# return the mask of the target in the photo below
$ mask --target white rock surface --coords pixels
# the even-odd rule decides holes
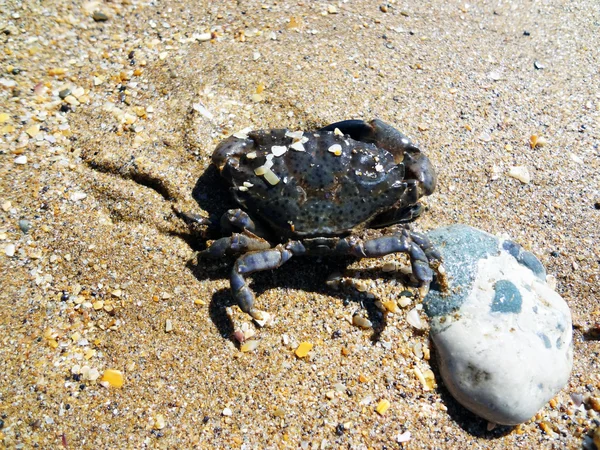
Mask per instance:
[[[425,300],[425,309],[431,320],[431,337],[437,351],[442,379],[450,392],[462,405],[483,418],[499,424],[513,425],[527,421],[567,383],[572,365],[572,328],[570,311],[565,301],[545,283],[545,271],[537,258],[516,244],[466,226],[458,225],[434,231],[428,235],[443,254],[446,269],[452,279],[450,295],[444,296],[434,289]]]

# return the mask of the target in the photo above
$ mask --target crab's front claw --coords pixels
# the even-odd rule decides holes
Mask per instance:
[[[333,131],[337,128],[343,133],[348,135],[355,140],[367,143],[373,143],[394,155],[397,164],[403,161],[405,152],[421,152],[410,139],[390,125],[378,119],[374,119],[367,123],[361,120],[347,120],[331,124],[321,129],[321,131]]]
[[[407,177],[420,181],[419,196],[431,194],[435,189],[437,178],[435,171],[430,161],[408,137],[390,125],[378,119],[374,119],[369,122],[358,120],[349,120],[333,123],[321,129],[321,131],[333,131],[337,128],[343,133],[348,135],[355,140],[368,143],[373,143],[393,154],[396,164],[404,163],[406,169]]]
[[[420,151],[415,152],[405,152],[403,161],[405,166],[406,174],[407,178],[418,180],[419,196],[426,196],[432,194],[435,189],[437,181],[437,175],[428,157]]]
[[[235,136],[230,136],[230,137],[220,142],[214,152],[213,151],[212,160],[213,164],[222,172],[227,163],[232,163],[237,167],[239,159],[246,151],[245,147],[246,143],[244,139],[239,138]]]

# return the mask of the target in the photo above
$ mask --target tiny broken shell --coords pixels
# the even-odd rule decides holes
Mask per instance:
[[[295,140],[299,140],[302,139],[304,132],[302,131],[297,131],[293,132],[288,130],[285,134],[286,137],[289,137]]]
[[[271,151],[273,155],[274,155],[277,157],[281,156],[287,152],[288,148],[285,146],[277,146],[275,145],[271,147]]]
[[[254,173],[259,176],[264,175],[268,171],[270,171],[270,169],[273,165],[273,163],[271,159],[267,158],[266,163],[254,169]]]
[[[297,141],[290,145],[290,148],[296,151],[305,151],[305,149],[303,144],[301,141]]]
[[[248,187],[244,186],[240,186],[239,185],[238,190],[244,192],[248,191]]]
[[[255,350],[257,349],[259,345],[259,341],[255,340],[249,340],[245,342],[240,346],[240,351],[245,353],[246,352],[250,352]]]
[[[339,128],[335,128],[334,131],[334,135],[342,136],[344,135]]]
[[[340,144],[334,144],[328,148],[328,151],[336,156],[341,156],[342,152],[342,148]]]
[[[248,134],[251,130],[252,132],[252,127],[247,127],[233,134],[233,136],[239,139],[246,139],[248,138]]]
[[[243,184],[244,187],[249,188],[253,187],[255,185],[249,182],[245,181]]]
[[[249,159],[255,159],[257,157],[257,153],[254,151],[249,153],[245,156]]]
[[[353,316],[352,321],[353,325],[357,326],[364,329],[368,329],[373,327],[373,326],[372,322],[365,318],[357,314]]]
[[[264,174],[264,177],[267,182],[272,185],[276,185],[280,182],[280,178],[271,170],[267,169]]]

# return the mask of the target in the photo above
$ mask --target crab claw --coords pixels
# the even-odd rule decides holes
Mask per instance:
[[[407,178],[419,180],[418,187],[420,196],[424,195],[426,196],[432,194],[435,189],[437,181],[437,175],[428,157],[419,151],[415,152],[407,152],[404,153],[404,162]]]
[[[373,143],[393,154],[396,164],[404,163],[408,178],[415,179],[420,182],[419,191],[419,196],[431,194],[435,189],[437,178],[435,171],[430,161],[408,137],[388,124],[378,119],[367,122],[360,120],[347,120],[331,124],[321,129],[321,131],[333,131],[337,128],[343,133],[349,135],[352,139],[368,143]]]
[[[231,136],[219,143],[212,156],[212,163],[222,172],[225,166],[229,163],[233,163],[236,168],[239,163],[239,159],[246,151],[245,147],[246,143],[245,139],[242,139],[235,136]]]

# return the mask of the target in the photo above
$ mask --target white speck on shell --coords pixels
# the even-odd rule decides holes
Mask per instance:
[[[339,128],[335,128],[334,131],[334,135],[342,136],[344,135]]]
[[[278,146],[274,145],[271,149],[272,154],[277,157],[281,156],[287,152],[288,148],[285,146]]]
[[[264,174],[264,177],[267,182],[272,185],[276,185],[280,182],[280,178],[271,170],[267,169]]]
[[[257,153],[254,151],[249,153],[245,156],[249,159],[255,159],[257,157]]]
[[[342,152],[342,148],[340,144],[334,144],[328,148],[328,151],[336,156],[341,156]]]
[[[233,136],[239,139],[247,139],[248,137],[248,133],[253,130],[252,129],[251,127],[247,127],[233,134]]]
[[[298,141],[291,144],[290,148],[296,151],[305,151],[305,149],[303,143],[300,141]]]
[[[289,137],[295,140],[299,140],[302,139],[303,135],[303,131],[297,131],[293,132],[288,130],[285,134],[286,137]]]

